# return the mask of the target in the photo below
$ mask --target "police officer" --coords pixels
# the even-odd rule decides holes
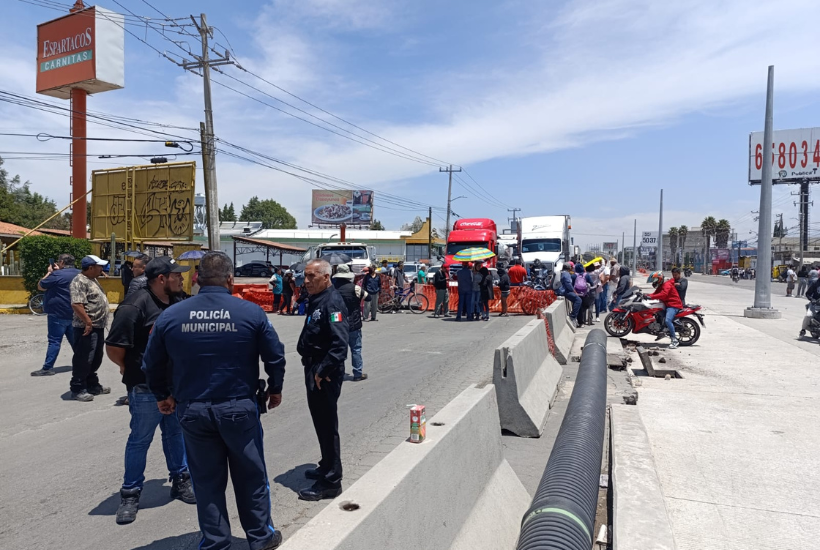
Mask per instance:
[[[340,442],[338,426],[337,402],[340,395],[348,346],[349,332],[348,313],[343,299],[331,283],[331,265],[323,260],[313,260],[305,267],[305,285],[310,295],[306,313],[306,319],[297,346],[304,368],[307,391],[307,401],[320,447],[321,457],[317,468],[305,471],[305,477],[316,481],[311,488],[300,490],[299,499],[315,501],[325,498],[334,498],[341,493],[342,467],[340,455]]]
[[[234,270],[231,259],[222,252],[209,252],[201,260],[198,281],[201,288],[197,295],[164,311],[156,321],[148,343],[143,365],[148,385],[164,414],[176,413],[182,427],[189,467],[196,495],[198,513],[203,539],[199,546],[200,550],[223,550],[231,547],[231,535],[225,493],[229,469],[234,488],[240,521],[252,550],[272,550],[282,543],[282,533],[274,528],[271,518],[270,492],[264,459],[263,436],[255,395],[258,385],[260,355],[268,377],[270,409],[280,405],[285,366],[284,347],[260,306],[231,296]]]

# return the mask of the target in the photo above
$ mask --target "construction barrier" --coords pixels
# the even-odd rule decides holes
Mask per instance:
[[[527,286],[511,287],[509,296],[507,298],[507,312],[514,313],[535,314],[539,308],[543,308],[554,302],[556,298],[555,294],[552,290],[540,291]],[[429,284],[421,285],[417,284],[414,291],[427,297],[429,311],[434,310],[436,299],[436,291],[434,286]],[[457,285],[453,284],[449,287],[449,311],[456,312],[458,308],[458,294]],[[490,312],[501,313],[501,292],[498,287],[494,287],[494,299],[489,301]]]
[[[495,350],[493,377],[499,408],[501,427],[522,437],[541,437],[562,373],[562,368],[550,353],[546,332],[543,328],[543,321],[536,319],[524,326]]]
[[[504,457],[495,391],[491,384],[481,388],[470,386],[427,422],[427,438],[421,443],[403,442],[328,505],[281,546],[281,550],[354,550],[371,549],[416,550],[423,548],[442,550],[473,550],[477,548],[508,549],[515,545],[522,516],[529,505],[530,496]]]
[[[557,361],[562,365],[567,364],[574,337],[574,331],[570,326],[570,322],[566,312],[565,300],[562,299],[555,302],[547,307],[542,313],[546,319],[548,328],[554,340],[553,354]]]

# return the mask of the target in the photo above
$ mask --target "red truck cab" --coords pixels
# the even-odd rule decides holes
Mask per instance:
[[[447,238],[444,264],[450,269],[450,273],[454,278],[454,269],[461,268],[461,262],[454,261],[453,256],[462,250],[475,247],[486,248],[497,254],[498,235],[495,222],[491,219],[473,218],[471,219],[461,219],[455,222]],[[495,267],[497,258],[493,257],[484,263],[489,267]]]

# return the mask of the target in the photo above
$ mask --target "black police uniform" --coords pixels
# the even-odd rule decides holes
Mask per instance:
[[[277,536],[271,518],[270,490],[264,461],[263,436],[255,394],[258,384],[260,355],[269,378],[270,394],[281,394],[285,368],[284,347],[260,306],[232,296],[225,287],[204,286],[199,294],[166,310],[157,319],[146,350],[143,367],[149,387],[159,402],[172,394],[177,403],[176,413],[182,426],[188,461],[196,495],[199,520],[203,538],[199,550],[222,550],[231,547],[231,535],[225,496],[229,468],[234,488],[240,520],[252,550],[266,548]]]
[[[320,293],[310,296],[306,312],[306,320],[297,345],[297,351],[301,355],[304,368],[308,404],[319,443],[321,454],[318,471],[321,475],[316,488],[341,488],[342,470],[338,424],[337,404],[344,376],[344,366],[347,355],[349,334],[348,313],[344,301],[332,285]],[[317,373],[322,379],[321,385],[317,388],[314,377]]]

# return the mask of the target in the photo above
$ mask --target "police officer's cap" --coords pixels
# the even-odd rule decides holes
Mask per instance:
[[[148,280],[154,279],[160,275],[167,275],[171,273],[180,273],[190,271],[190,266],[184,266],[179,264],[173,259],[169,257],[161,256],[150,260],[145,269],[145,274]]]

